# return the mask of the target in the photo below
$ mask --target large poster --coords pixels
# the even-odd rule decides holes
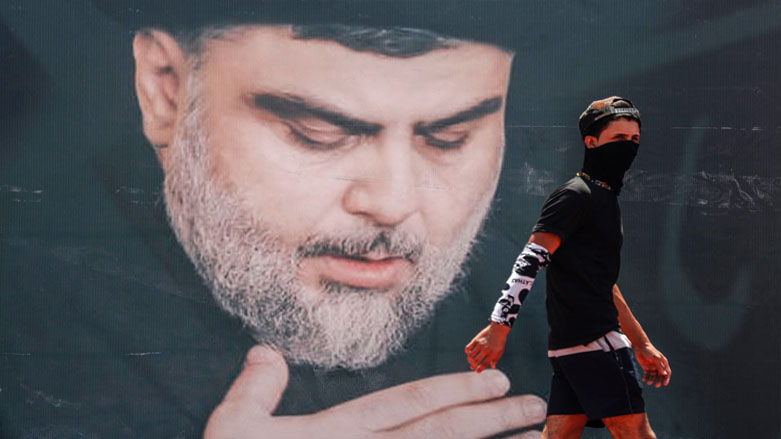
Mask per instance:
[[[519,313],[496,371],[472,373],[463,348],[485,325],[548,194],[580,171],[584,150],[577,119],[591,101],[616,95],[630,99],[643,115],[640,149],[619,196],[624,229],[619,282],[624,297],[655,346],[670,360],[670,386],[642,390],[651,425],[659,438],[776,438],[781,435],[779,297],[781,250],[781,3],[774,1],[557,2],[436,0],[428,1],[35,1],[0,1],[0,438],[178,438],[201,437],[448,437],[539,437],[551,379],[545,299],[546,277],[540,275]],[[583,438],[610,438],[607,429],[586,427]]]

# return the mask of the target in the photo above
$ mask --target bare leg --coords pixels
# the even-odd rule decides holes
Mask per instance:
[[[651,429],[646,413],[634,414],[604,418],[603,421],[610,432],[615,439],[656,439],[656,435]]]
[[[581,436],[588,417],[584,415],[551,415],[546,418],[546,423],[542,435],[542,439],[579,439]]]

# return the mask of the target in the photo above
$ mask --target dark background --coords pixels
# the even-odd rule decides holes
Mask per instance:
[[[382,370],[338,375],[338,396],[318,399],[307,385],[293,382],[280,412],[307,412],[372,390],[428,374],[467,369],[462,347],[484,323],[512,262],[527,238],[545,195],[579,169],[582,157],[576,117],[594,99],[616,94],[632,99],[643,115],[642,145],[621,197],[625,236],[620,287],[652,341],[669,358],[674,376],[668,389],[646,389],[648,415],[659,438],[781,438],[779,294],[781,225],[781,1],[662,1],[641,3],[604,1],[532,3],[513,31],[520,35],[507,118],[508,131],[506,157],[496,203],[483,240],[470,263],[471,274],[405,353]],[[160,197],[161,172],[142,134],[134,92],[131,33],[101,15],[86,1],[23,1],[0,0],[0,437],[194,437],[232,379],[251,341],[239,326],[220,315],[166,228]],[[513,391],[547,395],[550,371],[545,355],[546,331],[542,278],[521,313],[500,366],[513,380]],[[302,383],[319,383],[322,394],[333,393],[320,371],[293,370]],[[609,438],[606,430],[588,430],[584,438]]]

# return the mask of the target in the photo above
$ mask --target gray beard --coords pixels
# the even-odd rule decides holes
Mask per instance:
[[[201,122],[203,112],[199,80],[193,76],[188,85],[188,109],[180,129],[169,147],[170,168],[165,177],[164,190],[169,220],[176,235],[201,276],[205,279],[218,303],[225,311],[241,320],[259,343],[270,345],[283,353],[290,362],[329,368],[359,369],[379,365],[402,349],[409,336],[430,318],[437,302],[447,295],[454,280],[463,273],[461,267],[473,244],[490,205],[493,191],[483,196],[458,236],[444,248],[438,248],[404,232],[367,223],[361,230],[352,229],[349,233],[303,236],[296,251],[285,251],[273,231],[243,206],[238,196],[226,190],[210,171],[209,142]],[[409,255],[414,264],[414,276],[399,290],[360,289],[338,284],[328,284],[315,294],[305,289],[295,277],[301,260],[324,248],[358,252],[379,246],[390,253]]]

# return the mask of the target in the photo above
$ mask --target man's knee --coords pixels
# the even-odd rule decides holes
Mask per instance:
[[[588,418],[584,415],[551,415],[546,418],[546,423],[542,435],[542,439],[580,439],[584,427]]]
[[[651,428],[646,413],[635,414],[604,418],[603,421],[613,437],[616,439],[657,439],[655,434]]]

